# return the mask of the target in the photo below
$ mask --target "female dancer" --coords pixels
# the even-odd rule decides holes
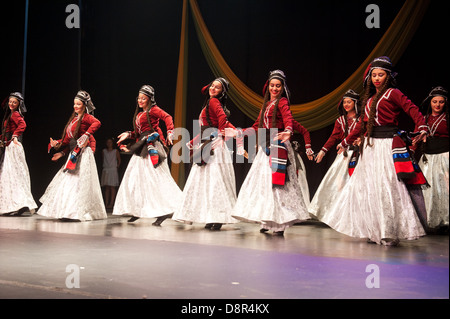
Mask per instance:
[[[430,231],[437,231],[448,230],[449,222],[449,130],[448,121],[449,117],[448,104],[448,91],[442,87],[437,87],[432,89],[428,96],[421,105],[427,109],[425,118],[430,131],[430,135],[427,139],[426,143],[423,143],[423,155],[418,163],[431,187],[423,191],[427,215],[428,226]]]
[[[322,180],[313,198],[309,207],[309,212],[314,215],[317,219],[321,220],[335,201],[337,196],[347,182],[350,177],[349,170],[349,163],[353,155],[355,146],[351,145],[349,151],[338,154]],[[341,116],[336,120],[332,134],[319,152],[316,157],[316,163],[320,163],[328,151],[338,142],[342,141],[355,128],[360,116],[360,105],[359,94],[352,90],[348,90],[344,95],[338,106],[338,111]]]
[[[74,98],[74,111],[66,125],[60,140],[54,140],[50,138],[49,148],[55,151],[51,161],[56,161],[67,154],[69,154],[67,161],[55,176],[40,199],[42,205],[38,211],[39,215],[67,220],[86,221],[107,218],[106,212],[102,196],[94,154],[96,144],[93,135],[101,126],[101,122],[91,114],[95,108],[89,94],[85,91],[79,91]]]
[[[246,129],[246,134],[255,134],[258,130],[258,151],[248,174],[240,190],[233,216],[240,220],[261,223],[261,233],[273,230],[275,235],[283,235],[286,228],[297,222],[309,219],[309,215],[303,197],[296,174],[295,156],[289,140],[293,131],[293,118],[289,106],[289,91],[286,84],[286,78],[284,72],[280,70],[270,71],[269,77],[263,89],[264,101],[262,108],[257,120],[251,128]]]
[[[30,178],[29,172],[22,143],[22,135],[26,128],[23,114],[26,110],[23,95],[19,92],[14,92],[9,95],[8,102],[8,106],[4,105],[5,112],[2,123],[2,129],[0,137],[0,215],[14,213],[21,214],[27,209],[33,214],[37,206],[31,193]]]
[[[167,218],[171,216],[180,203],[182,192],[171,175],[167,161],[166,145],[172,145],[173,133],[173,124],[172,117],[155,104],[155,90],[149,85],[145,85],[140,88],[133,122],[134,130],[121,133],[118,137],[118,144],[122,150],[133,154],[125,172],[118,190],[113,210],[113,215],[129,215],[133,216],[127,221],[132,222],[140,218],[157,218],[153,225],[158,227]],[[167,130],[167,142],[159,125],[159,120],[164,120]],[[130,147],[120,144],[127,139],[134,139],[134,143]]]
[[[370,242],[386,245],[397,245],[400,239],[416,239],[425,233],[405,183],[413,183],[420,184],[427,181],[418,180],[411,162],[405,145],[399,137],[397,128],[399,115],[402,110],[408,114],[416,124],[421,133],[414,139],[414,144],[425,138],[428,131],[424,118],[417,107],[399,90],[395,88],[395,74],[392,70],[392,63],[388,57],[381,57],[375,59],[369,66],[365,74],[363,104],[365,108],[365,112],[357,126],[337,147],[339,153],[354,142],[361,133],[361,143],[360,148],[361,156],[352,176],[335,201],[329,212],[321,221],[338,231],[353,237],[368,238]]]
[[[202,93],[208,96],[200,113],[201,139],[199,135],[188,143],[188,147],[193,153],[193,164],[184,188],[182,203],[173,217],[175,220],[189,224],[195,223],[206,223],[205,229],[220,230],[223,224],[235,223],[238,221],[231,217],[236,199],[235,176],[231,153],[225,144],[224,135],[225,129],[230,128],[234,131],[235,127],[228,121],[229,111],[226,107],[226,103],[229,86],[227,79],[219,77],[203,88]]]

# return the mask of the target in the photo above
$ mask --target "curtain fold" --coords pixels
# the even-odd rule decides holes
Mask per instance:
[[[186,127],[186,100],[187,86],[188,54],[188,4],[187,0],[183,0],[181,31],[179,57],[177,75],[174,118],[174,128]],[[185,180],[185,172],[183,163],[175,163],[171,162],[171,172],[172,176],[179,186],[183,188]],[[174,144],[179,140],[173,140]]]

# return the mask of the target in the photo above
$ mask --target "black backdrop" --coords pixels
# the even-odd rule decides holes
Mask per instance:
[[[30,0],[29,10],[25,94],[28,111],[25,118],[28,126],[24,136],[24,145],[31,177],[33,195],[37,201],[63,162],[52,163],[46,151],[49,137],[58,138],[72,111],[73,98],[79,88],[89,91],[97,108],[95,115],[102,121],[102,127],[95,136],[98,144],[96,153],[99,175],[101,171],[100,153],[106,138],[131,129],[137,91],[142,84],[150,84],[155,88],[157,104],[173,115],[180,39],[182,0],[133,0],[129,1],[107,0],[76,1],[54,0]],[[205,21],[221,53],[235,73],[254,91],[260,92],[270,70],[281,68],[286,72],[293,103],[298,104],[316,99],[336,88],[355,70],[370,52],[387,29],[404,1],[376,1],[381,13],[381,28],[369,30],[365,24],[367,5],[374,1],[296,1],[240,0],[210,1],[198,0],[199,6]],[[414,103],[419,104],[433,86],[442,85],[448,87],[447,44],[449,36],[447,31],[448,2],[432,1],[423,20],[406,51],[396,66],[399,73],[399,87]],[[0,66],[0,97],[6,97],[11,91],[20,91],[22,87],[25,1],[1,3],[0,35],[2,52]],[[192,120],[198,117],[204,99],[199,90],[214,78],[201,51],[193,23],[190,16],[188,47],[187,129],[192,133]],[[311,197],[335,157],[335,151],[331,151],[321,164],[309,163],[304,156]],[[65,24],[67,4],[79,4],[81,11],[81,29],[68,29]],[[311,133],[313,148],[317,153],[333,129],[332,125]],[[229,101],[228,105],[232,113],[230,120],[235,126],[246,127],[253,123]],[[237,188],[239,188],[249,168],[249,164],[235,164]],[[411,128],[411,121],[405,116],[401,122],[407,128]],[[122,174],[129,158],[123,157]],[[186,165],[186,177],[190,166]]]

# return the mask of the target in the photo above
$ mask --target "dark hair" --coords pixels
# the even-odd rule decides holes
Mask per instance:
[[[2,140],[5,140],[6,136],[6,130],[9,124],[10,119],[12,115],[12,113],[9,107],[9,100],[11,97],[10,95],[9,97],[5,99],[2,103],[2,107],[6,110],[5,111],[2,122],[2,127],[1,132]],[[19,105],[17,109],[18,110],[20,106],[20,102],[19,100]],[[20,112],[18,113],[23,117],[24,117]],[[13,96],[16,100],[17,98]]]

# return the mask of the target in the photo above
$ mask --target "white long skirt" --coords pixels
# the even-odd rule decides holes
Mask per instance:
[[[423,193],[427,215],[428,226],[431,228],[435,228],[441,226],[449,226],[449,152],[438,154],[426,154],[427,163],[423,163],[423,157],[419,160],[419,165],[424,175],[431,187],[423,190]]]
[[[308,208],[309,212],[321,221],[330,210],[335,202],[337,197],[348,181],[350,177],[348,170],[348,165],[354,151],[349,151],[346,158],[343,153],[337,155],[334,161],[323,178],[315,193],[313,198]]]
[[[76,170],[72,172],[68,171],[64,172],[64,165],[57,173],[47,188],[44,194],[39,200],[42,204],[37,213],[43,216],[62,219],[61,218],[73,219],[83,221],[87,221],[107,218],[107,216],[104,204],[94,155],[90,147],[87,147],[82,150]]]
[[[397,240],[402,239],[415,239],[426,234],[420,222],[405,184],[397,178],[392,155],[392,137],[383,139],[371,139],[373,147],[366,146],[352,176],[335,201],[329,212],[321,220],[337,231],[352,237],[367,238],[379,244],[386,238]]]
[[[138,155],[134,154],[130,160],[118,190],[113,210],[113,215],[128,215],[143,218],[151,218],[164,216],[174,213],[181,200],[182,192],[172,176],[166,159],[159,165],[155,168],[149,156],[144,158]],[[158,144],[158,151],[163,152],[162,145]]]
[[[196,223],[220,223],[224,224],[237,223],[238,221],[231,217],[236,200],[236,190],[235,177],[232,157],[230,152],[221,138],[213,142],[214,155],[210,157],[207,164],[200,166],[194,163],[191,169],[183,191],[183,199],[172,219],[189,224]]]
[[[234,211],[233,217],[243,221],[250,222],[260,223],[263,228],[275,231],[282,231],[296,223],[309,219],[309,215],[296,173],[294,153],[290,143],[286,142],[290,164],[287,168],[288,180],[283,187],[273,187],[272,180],[272,171],[269,161],[270,157],[265,154],[264,150],[260,147],[252,165],[243,183],[238,196]]]
[[[37,206],[31,192],[31,188],[30,177],[24,150],[22,144],[17,145],[12,142],[7,146],[5,147],[4,158],[0,168],[0,214],[15,212],[26,207],[33,213]]]

